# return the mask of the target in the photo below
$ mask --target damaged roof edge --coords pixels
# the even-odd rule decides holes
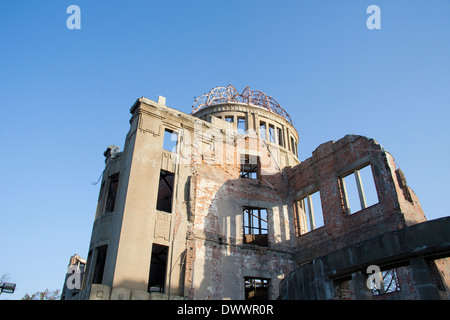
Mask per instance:
[[[364,139],[376,147],[373,149],[378,149],[378,147],[381,151],[385,152],[384,148],[374,139],[373,138],[369,138],[365,136],[352,134],[347,134],[347,135],[340,139],[336,141],[331,140],[327,142],[325,142],[319,145],[312,153],[313,156],[320,153],[324,154],[331,153],[349,143],[353,143],[359,139]]]

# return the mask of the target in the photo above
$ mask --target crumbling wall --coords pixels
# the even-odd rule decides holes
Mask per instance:
[[[122,154],[112,147],[106,151],[106,164],[93,231],[87,265],[89,273],[84,296],[90,298],[126,299],[161,297],[147,292],[153,244],[164,246],[169,249],[166,282],[167,297],[174,295],[197,299],[244,299],[248,291],[243,283],[249,279],[262,279],[269,298],[278,298],[280,283],[288,283],[281,278],[301,264],[306,273],[294,275],[303,281],[302,290],[312,298],[337,297],[351,298],[360,295],[360,288],[342,278],[330,280],[328,265],[317,259],[354,244],[414,225],[426,220],[418,199],[409,186],[403,173],[395,164],[395,160],[373,139],[352,135],[320,145],[310,158],[299,164],[296,155],[298,136],[294,127],[270,112],[257,107],[239,104],[224,104],[202,109],[198,115],[211,122],[204,121],[165,106],[163,98],[158,103],[141,97],[131,108],[130,130]],[[344,179],[349,174],[355,174],[359,195],[364,194],[358,179],[360,169],[370,164],[377,201],[368,205],[360,197],[362,210],[350,210]],[[307,223],[304,198],[310,199],[316,191],[320,192],[324,226],[303,227]],[[258,234],[246,234],[245,229],[244,210],[255,210],[264,210],[265,228],[259,227]],[[104,274],[101,284],[93,284],[97,291],[89,295],[98,248],[108,245]],[[108,182],[115,173],[119,179],[115,205],[110,204],[106,213]],[[161,198],[173,199],[168,206],[158,207],[161,177],[165,178],[168,171],[173,180]],[[237,127],[216,117],[222,115],[244,119],[249,131],[245,135],[236,131]],[[251,156],[258,159],[258,179],[249,178],[254,169],[241,165],[241,154],[246,162]],[[176,150],[164,150],[165,132],[177,132]],[[436,274],[448,272],[448,262],[440,261],[434,268]],[[271,125],[283,139],[266,139]],[[261,139],[261,122],[266,124],[265,138]],[[425,268],[423,261],[414,261],[414,268]],[[448,287],[448,278],[441,286]],[[317,291],[317,284],[326,284]]]
[[[450,217],[424,222],[396,230],[384,233],[376,237],[333,251],[326,255],[318,257],[287,274],[280,285],[280,295],[282,299],[398,299],[447,299],[448,291],[448,276],[442,271],[444,267],[448,268],[447,261],[440,258],[450,256],[450,237],[447,231],[450,225]],[[378,272],[392,269],[396,270],[399,288],[391,293],[387,291],[372,296],[371,288],[366,282],[373,273],[368,266],[377,268]]]
[[[320,190],[324,224],[323,227],[301,235],[295,238],[296,254],[296,262],[303,263],[340,248],[363,240],[425,220],[424,214],[415,196],[410,192],[413,201],[405,200],[404,190],[411,191],[407,186],[402,188],[398,180],[394,159],[375,140],[360,136],[348,135],[335,142],[331,141],[321,145],[313,152],[313,156],[290,170],[291,200],[296,201],[313,190]],[[349,213],[345,211],[343,190],[339,180],[347,174],[367,164],[370,164],[379,202],[357,212]]]
[[[191,224],[188,232],[186,268],[186,295],[193,299],[244,299],[244,277],[258,277],[270,280],[270,297],[274,299],[278,296],[278,285],[281,275],[291,270],[294,266],[291,259],[291,234],[290,219],[286,200],[286,186],[283,173],[262,176],[258,179],[246,179],[240,178],[238,157],[239,153],[233,143],[224,147],[228,156],[235,160],[217,164],[207,158],[194,164],[191,179],[191,188],[193,195],[189,198],[193,200]],[[244,243],[243,206],[266,208],[268,213],[268,247]],[[263,157],[268,155],[260,150],[258,154]]]

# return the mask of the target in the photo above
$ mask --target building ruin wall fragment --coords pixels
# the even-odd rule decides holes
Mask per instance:
[[[299,162],[297,149],[299,136],[286,112],[263,95],[269,106],[251,102],[262,97],[248,90],[247,101],[238,100],[232,91],[234,100],[219,100],[199,106],[189,115],[165,105],[165,98],[159,97],[158,102],[142,97],[131,108],[130,130],[126,136],[123,152],[110,145],[105,152],[105,164],[81,291],[63,290],[63,299],[118,300],[191,299],[196,300],[215,299],[448,299],[450,286],[448,257],[450,251],[449,218],[427,221],[418,199],[391,155],[375,140],[356,135],[347,135],[339,140],[323,143],[303,162]],[[377,264],[386,276],[382,287],[369,289],[367,267]],[[351,185],[355,185],[355,192],[350,193]],[[373,187],[369,198],[369,187],[372,183]]]

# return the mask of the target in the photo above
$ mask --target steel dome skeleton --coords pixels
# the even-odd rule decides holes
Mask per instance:
[[[259,106],[271,111],[287,120],[291,124],[293,124],[289,115],[279,104],[275,99],[258,90],[252,90],[247,86],[240,94],[233,86],[229,85],[226,87],[215,87],[208,93],[196,98],[192,110],[192,114],[208,106],[220,104],[222,103],[233,102]]]

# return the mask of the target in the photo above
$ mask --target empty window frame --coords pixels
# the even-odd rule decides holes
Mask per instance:
[[[316,191],[299,200],[295,202],[295,207],[297,215],[296,219],[297,221],[297,234],[300,235],[311,231],[324,226],[324,222],[321,201],[320,195],[320,191]]]
[[[244,277],[245,295],[245,300],[268,300],[269,298],[269,288],[270,280],[268,279],[248,277]]]
[[[297,156],[298,155],[297,152],[297,144],[294,138],[292,136],[291,139],[291,150],[293,154]]]
[[[173,189],[174,185],[174,173],[163,170],[160,171],[159,185],[157,201],[157,207],[156,205],[157,210],[166,212],[171,213],[172,211]]]
[[[398,278],[397,273],[395,269],[388,269],[390,270],[381,271],[378,276],[380,281],[381,282],[377,285],[376,277],[374,277],[370,283],[370,287],[373,296],[377,296],[385,294],[393,293],[401,291],[401,289]]]
[[[153,243],[152,246],[152,251],[150,267],[148,287],[148,292],[155,292],[164,293],[167,268],[168,247],[166,246]]]
[[[106,200],[105,213],[114,212],[119,182],[119,173],[118,173],[111,175],[109,178],[109,185],[108,192]]]
[[[362,168],[354,171],[350,174],[343,177],[340,180],[341,191],[343,200],[344,209],[348,215],[359,211],[375,204],[379,202],[373,177],[371,165],[369,164]]]
[[[266,123],[264,122],[260,122],[259,132],[260,136],[260,138],[265,140],[267,139],[266,128]]]
[[[282,129],[277,127],[277,135],[278,143],[280,146],[284,146],[283,142],[283,138]]]
[[[178,133],[170,129],[166,128],[165,129],[164,134],[163,149],[171,152],[176,153],[179,151],[177,149],[178,145]]]
[[[259,177],[259,167],[260,169],[259,161],[259,157],[254,155],[245,154],[241,154],[240,157],[240,177],[243,178],[254,179],[258,179]]]
[[[244,243],[249,244],[253,244],[261,246],[268,246],[268,216],[267,209],[263,208],[251,207],[243,207],[244,225]]]
[[[246,121],[245,117],[238,117],[237,120],[237,133],[240,134],[245,134],[246,130]]]
[[[228,122],[229,123],[234,123],[234,116],[225,116],[224,120]]]
[[[106,262],[107,250],[108,246],[104,245],[97,248],[96,249],[96,261],[94,269],[93,279],[92,283],[95,284],[100,284],[102,283],[105,266]]]
[[[275,128],[274,126],[269,124],[269,141],[275,143],[276,139],[275,141]]]

